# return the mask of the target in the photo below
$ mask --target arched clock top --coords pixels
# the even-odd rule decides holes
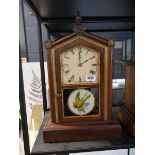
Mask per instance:
[[[105,40],[98,37],[89,33],[85,32],[84,33],[80,35],[76,35],[75,33],[72,33],[58,40],[53,42],[49,40],[46,40],[45,43],[45,48],[48,49],[56,49],[72,43],[72,42],[80,40],[83,41],[93,44],[102,48],[104,48],[113,47],[115,43],[115,41],[111,39]]]

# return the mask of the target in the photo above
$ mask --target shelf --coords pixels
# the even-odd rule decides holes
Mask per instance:
[[[43,138],[43,129],[45,122],[46,119],[48,115],[48,111],[45,115],[44,119],[39,132],[32,150],[31,155],[38,155],[51,154],[53,153],[58,154],[62,153],[66,154],[71,153],[82,152],[99,151],[117,149],[125,149],[134,148],[135,144],[134,143],[134,138],[130,137],[127,133],[127,132],[123,127],[122,130],[122,137],[121,139],[105,140],[89,141],[75,142],[71,142],[53,143],[44,143]]]
[[[25,0],[25,1],[33,11],[40,19],[41,23],[45,24],[49,31],[52,32],[72,32],[73,27],[75,23],[75,18],[77,10],[78,12],[79,10],[82,18],[82,22],[86,28],[87,32],[97,32],[118,31],[133,31],[135,26],[135,14],[134,16],[135,5],[134,1],[126,0],[127,1],[117,0],[118,1],[112,0],[111,0],[110,4],[109,1],[105,0],[90,0],[92,1],[87,0],[83,1],[84,0],[74,0],[70,1],[62,0]],[[122,8],[123,5],[123,10]]]

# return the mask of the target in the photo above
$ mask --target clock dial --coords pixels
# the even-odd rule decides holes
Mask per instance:
[[[67,84],[86,83],[96,83],[98,82],[99,64],[99,54],[95,51],[82,46],[77,46],[65,52],[61,55],[62,65],[62,80],[63,84]]]

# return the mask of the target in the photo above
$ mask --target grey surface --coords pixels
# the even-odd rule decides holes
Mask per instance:
[[[129,155],[135,155],[135,148],[131,148],[130,151]]]
[[[31,155],[37,155],[55,153],[72,153],[81,152],[98,151],[104,150],[119,149],[126,149],[132,147],[134,147],[134,140],[125,133],[127,132],[123,130],[121,139],[107,140],[90,141],[76,142],[72,142],[54,143],[44,143],[43,140],[43,127],[45,123],[45,119],[46,119],[49,113],[47,112],[45,116],[39,132],[32,150]]]
[[[77,153],[72,153],[68,155],[128,155],[128,150],[126,149],[121,149],[119,150],[115,150],[101,151],[96,151],[98,152],[94,151],[96,152],[91,152]]]

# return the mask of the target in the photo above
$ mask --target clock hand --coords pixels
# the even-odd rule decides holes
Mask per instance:
[[[79,63],[81,63],[81,47],[79,47],[79,54],[78,52],[79,56]]]
[[[87,59],[81,63],[78,64],[79,66],[80,67],[89,60],[90,60],[96,57],[94,56],[92,57],[91,57]]]

